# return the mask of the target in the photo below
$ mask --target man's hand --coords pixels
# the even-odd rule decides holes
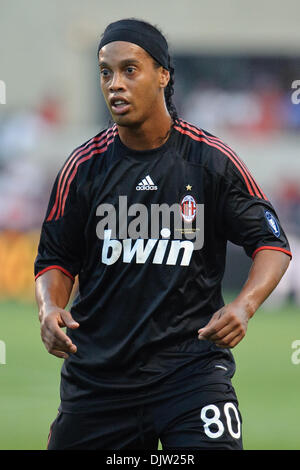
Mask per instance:
[[[198,330],[198,338],[201,340],[209,340],[214,342],[218,346],[222,348],[233,348],[242,340],[246,333],[248,322],[250,316],[245,309],[232,303],[230,303],[214,313],[212,317],[205,327]]]
[[[70,353],[75,353],[77,350],[77,346],[73,344],[71,340],[60,328],[67,327],[73,329],[79,328],[79,323],[75,321],[69,312],[61,308],[54,306],[44,309],[40,310],[39,317],[41,324],[41,338],[48,352],[60,358],[68,358]]]
[[[266,249],[260,251],[255,255],[253,263],[250,270],[248,278],[241,291],[235,300],[214,313],[212,317],[206,326],[198,330],[198,338],[213,341],[217,346],[225,348],[233,348],[242,340],[246,333],[247,329],[248,321],[270,294],[277,285],[284,274],[290,262],[290,256],[280,251]]]
[[[39,310],[39,318],[41,325],[41,338],[48,352],[60,358],[68,358],[69,354],[77,352],[77,347],[73,344],[71,340],[60,328],[67,327],[71,329],[75,329],[79,327],[79,323],[74,320],[69,312],[64,309],[68,303],[73,286],[73,281],[59,269],[51,269],[40,275],[36,280],[36,287],[35,291]]]

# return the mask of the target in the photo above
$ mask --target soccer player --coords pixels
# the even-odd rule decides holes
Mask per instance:
[[[42,339],[49,353],[64,359],[61,374],[61,400],[58,414],[51,427],[47,449],[157,449],[159,438],[164,449],[242,449],[241,417],[236,394],[231,382],[236,367],[231,350],[245,336],[248,321],[278,283],[288,266],[291,255],[288,242],[272,205],[243,162],[229,146],[213,135],[179,118],[172,102],[174,75],[166,40],[158,29],[143,21],[128,19],[111,23],[103,33],[98,50],[101,88],[114,124],[74,150],[60,170],[54,185],[42,230],[35,266],[36,290]],[[227,240],[243,247],[253,261],[249,276],[238,296],[225,306],[221,291]],[[78,278],[78,292],[70,310],[66,310],[76,275]]]

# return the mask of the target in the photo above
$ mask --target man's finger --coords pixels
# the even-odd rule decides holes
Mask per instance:
[[[66,352],[58,350],[52,350],[50,351],[49,352],[49,353],[59,358],[63,359],[67,359],[69,356]]]
[[[53,335],[45,335],[41,337],[49,353],[53,354],[53,351],[59,351],[66,354],[74,353],[77,351],[77,347],[70,340],[68,344],[64,342],[58,341],[56,339]]]
[[[198,330],[198,339],[204,339],[215,340],[223,328],[228,328],[232,330],[236,326],[235,323],[234,318],[229,311],[223,308],[218,311],[214,313],[207,325],[202,328]],[[223,336],[223,331],[222,334]]]
[[[79,323],[74,320],[70,312],[66,311],[64,311],[59,313],[63,322],[65,326],[71,329],[75,329],[79,327]]]
[[[217,329],[219,328],[215,328],[209,335],[209,339],[212,341],[220,341],[232,332],[233,328],[232,325],[228,324],[226,324],[223,328]]]
[[[212,334],[216,331],[220,330],[228,324],[228,320],[224,314],[223,309],[220,311],[215,312],[208,323],[202,328],[198,330],[198,333],[202,333],[206,336]]]
[[[222,321],[222,323],[218,323],[218,319],[217,321],[213,321],[210,325],[210,322],[204,327],[198,330],[198,335],[199,339],[209,339],[224,327],[227,324]]]
[[[236,346],[241,340],[244,336],[241,332],[237,332],[235,331],[225,337],[220,341],[216,341],[215,343],[218,347],[225,348],[232,348]]]
[[[73,344],[70,338],[55,324],[45,324],[44,328],[42,332],[42,337],[45,342],[47,342],[48,346],[52,349],[59,349],[66,352],[73,353],[77,352],[77,347]]]
[[[67,344],[67,342],[71,340],[70,339],[57,323],[55,320],[50,320],[47,322],[45,322],[42,328],[42,331],[49,336],[55,338],[57,342],[59,342],[62,344]]]

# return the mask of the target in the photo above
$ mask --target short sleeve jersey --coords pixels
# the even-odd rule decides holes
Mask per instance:
[[[205,370],[215,361],[225,360],[234,369],[234,358],[229,350],[219,348],[209,341],[198,341],[197,330],[205,325],[214,313],[224,305],[220,286],[224,275],[227,240],[242,246],[249,257],[254,257],[258,251],[266,249],[282,251],[291,257],[289,244],[274,208],[243,162],[231,148],[217,137],[178,118],[166,143],[158,148],[146,151],[131,150],[122,143],[116,125],[103,131],[76,149],[65,162],[55,181],[42,229],[35,267],[36,277],[53,268],[59,269],[73,280],[78,276],[78,291],[70,311],[81,327],[67,332],[77,346],[77,352],[64,361],[61,376],[61,408],[67,411],[87,410],[107,396],[141,396],[173,375],[187,373],[192,366]]]

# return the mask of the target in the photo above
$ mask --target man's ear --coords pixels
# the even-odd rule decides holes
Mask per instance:
[[[160,81],[160,85],[163,89],[164,88],[168,85],[170,78],[170,72],[166,69],[162,67],[161,66]]]

